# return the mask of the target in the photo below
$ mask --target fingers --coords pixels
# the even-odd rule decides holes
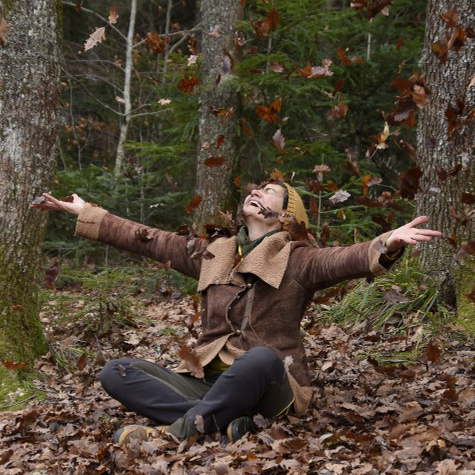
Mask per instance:
[[[429,218],[426,216],[419,216],[412,221],[405,225],[404,227],[414,227],[427,222],[429,221]]]

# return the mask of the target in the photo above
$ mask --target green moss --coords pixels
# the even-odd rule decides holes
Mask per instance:
[[[471,257],[465,259],[455,274],[456,280],[457,304],[457,317],[464,326],[468,329],[475,332],[475,305],[467,296],[467,294],[471,293],[475,286],[475,282],[473,278],[474,273],[475,257]]]
[[[5,16],[14,9],[17,7],[15,0],[3,0],[2,5],[1,13]]]
[[[21,373],[17,371],[8,370],[2,365],[0,365],[0,412],[20,410],[33,400],[41,400],[45,398],[44,393],[32,387],[31,382],[34,375],[30,373]]]

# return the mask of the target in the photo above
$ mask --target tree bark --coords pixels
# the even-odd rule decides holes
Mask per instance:
[[[428,0],[427,19],[422,65],[427,85],[431,91],[430,102],[421,112],[418,127],[418,154],[423,175],[420,182],[420,191],[417,196],[417,214],[430,216],[430,227],[442,231],[446,239],[434,241],[423,246],[420,261],[423,269],[435,277],[443,302],[457,305],[459,315],[463,317],[475,316],[475,307],[466,297],[473,286],[474,265],[472,257],[461,258],[461,253],[456,254],[462,242],[475,240],[475,208],[463,200],[463,193],[475,193],[474,151],[475,141],[475,120],[470,120],[469,114],[475,109],[475,61],[475,39],[467,36],[458,53],[449,45],[448,59],[444,62],[434,54],[433,45],[458,31],[475,25],[475,5],[472,0]],[[458,13],[455,26],[451,26],[441,16],[456,6]],[[463,102],[464,111],[450,113],[451,108],[456,111]],[[453,238],[457,241],[451,246],[448,238]],[[454,129],[449,132],[449,122]]]
[[[0,48],[0,360],[30,363],[47,349],[39,318],[40,301],[39,296],[40,251],[43,239],[46,216],[30,207],[32,200],[51,187],[55,165],[57,146],[57,126],[59,95],[59,62],[58,13],[59,3],[55,0],[11,0],[0,3],[1,13],[6,20],[9,28],[4,44]],[[0,369],[0,397],[6,381],[3,365]]]
[[[225,205],[231,189],[231,174],[236,156],[236,110],[238,102],[238,97],[233,79],[230,54],[233,54],[233,44],[234,26],[240,14],[241,7],[239,0],[202,0],[202,91],[200,101],[199,136],[197,159],[197,179],[194,194],[202,196],[202,201],[195,214],[195,220],[199,225],[214,222],[219,218],[219,210]],[[205,164],[205,160],[214,157],[221,157],[225,160],[222,165],[210,167]],[[224,113],[218,114],[219,109]]]

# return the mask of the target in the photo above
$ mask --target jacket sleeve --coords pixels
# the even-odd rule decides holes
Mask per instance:
[[[380,258],[385,252],[385,243],[392,232],[388,232],[368,242],[342,247],[316,248],[308,247],[297,247],[291,255],[291,270],[294,279],[305,288],[315,290],[328,287],[342,281],[364,277],[370,279],[388,272],[397,260],[386,262]]]
[[[201,259],[192,259],[190,255],[207,247],[208,242],[202,239],[189,240],[186,236],[149,227],[116,216],[99,207],[87,204],[78,217],[75,235],[98,241],[111,246],[153,259],[164,263],[169,261],[172,268],[192,278],[198,279],[201,267]]]

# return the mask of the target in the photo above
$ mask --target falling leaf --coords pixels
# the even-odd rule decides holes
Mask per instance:
[[[3,365],[3,366],[7,368],[8,370],[12,370],[15,371],[24,368],[26,365],[26,363],[15,362],[8,360],[3,360],[1,361]]]
[[[466,295],[475,305],[475,286],[470,293],[466,294]]]
[[[187,368],[193,377],[200,379],[204,378],[204,371],[202,366],[196,353],[192,350],[185,344],[180,344],[179,356],[184,362]]]
[[[5,40],[8,33],[8,24],[6,20],[3,16],[0,15],[0,46],[2,46],[4,45],[6,41]]]
[[[250,137],[253,135],[252,132],[247,124],[244,119],[241,119],[241,126],[246,135]]]
[[[136,229],[135,234],[135,238],[142,242],[147,242],[153,239],[154,238],[150,235],[150,231],[148,228],[144,227],[142,228]]]
[[[44,203],[46,201],[45,197],[41,196],[40,197],[36,197],[32,202],[32,204],[34,204],[38,205]]]
[[[225,137],[224,135],[219,135],[217,141],[216,147],[218,148],[224,143]]]
[[[344,103],[339,103],[332,108],[327,116],[329,120],[338,120],[344,118],[347,114],[349,110],[349,107]]]
[[[14,305],[10,306],[10,311],[22,310],[21,309],[23,308],[22,305],[18,304],[16,305]]]
[[[255,32],[257,37],[261,39],[264,38],[268,35],[271,28],[268,20],[266,19],[264,20],[259,20],[255,22],[251,20],[251,25]]]
[[[205,159],[203,163],[207,166],[211,168],[213,167],[217,167],[223,165],[225,162],[225,158],[221,156],[214,156],[206,159]]]
[[[238,188],[240,188],[241,184],[241,175],[234,177],[233,184]]]
[[[193,197],[189,204],[188,205],[187,204],[185,208],[188,214],[190,214],[193,210],[199,206],[202,200],[202,196],[200,195],[196,195],[198,196]]]
[[[414,199],[419,189],[419,181],[422,175],[421,169],[417,167],[411,168],[406,171],[400,174],[401,188],[401,196],[402,198],[411,200]]]
[[[284,71],[284,67],[281,64],[277,63],[270,63],[269,68],[272,71],[278,73],[280,73]]]
[[[204,425],[204,419],[202,415],[200,414],[196,414],[194,422],[195,426],[198,431],[198,432],[203,433],[205,432]]]
[[[85,43],[84,50],[87,51],[93,48],[99,43],[106,39],[105,34],[105,27],[100,27],[95,30],[89,37],[86,41]]]
[[[153,32],[147,32],[145,40],[149,47],[150,51],[154,53],[159,53],[157,54],[164,52],[166,43],[157,33]]]
[[[281,129],[278,129],[273,136],[273,142],[276,147],[281,153],[285,153],[285,138],[282,133]]]
[[[76,366],[79,371],[83,371],[85,369],[87,362],[87,354],[85,353],[83,353],[81,357],[79,359],[76,365]]]
[[[272,8],[267,16],[267,20],[270,29],[275,29],[277,25],[280,21],[280,15],[275,8]]]
[[[109,24],[113,24],[117,23],[117,20],[119,16],[115,7],[111,7],[110,12],[108,19]]]
[[[187,93],[194,94],[196,90],[196,88],[199,84],[199,81],[196,76],[194,76],[190,77],[186,76],[178,83],[178,87],[182,92]]]
[[[344,84],[344,80],[345,79],[341,78],[337,81],[336,87],[335,85],[335,90],[334,92],[336,93],[341,91]]]
[[[474,205],[475,203],[475,194],[471,193],[467,193],[465,191],[462,195],[461,199],[462,203],[464,203],[470,205]]]
[[[278,98],[273,101],[269,107],[263,106],[256,106],[255,111],[258,117],[262,118],[270,123],[276,123],[278,115],[281,109],[282,103],[282,98]]]
[[[454,6],[446,12],[440,15],[442,19],[446,22],[447,22],[447,28],[452,28],[457,26],[458,22],[459,19],[457,6]]]
[[[334,195],[329,198],[329,201],[333,204],[346,201],[351,195],[351,194],[344,190],[338,190]]]
[[[118,102],[122,104],[125,104],[125,100],[119,96],[117,96],[116,95],[115,100]]]
[[[437,345],[437,344],[431,341],[427,345],[425,353],[426,359],[429,362],[438,362],[440,359],[441,354],[441,350]]]
[[[396,49],[398,50],[402,47],[404,43],[404,39],[401,38],[396,45]]]
[[[432,44],[432,50],[433,52],[436,56],[442,63],[446,63],[446,62],[448,58],[448,49],[449,51],[448,45],[447,38],[442,38],[437,41],[433,43]]]
[[[399,145],[400,147],[408,152],[410,157],[416,164],[418,163],[418,159],[417,155],[413,146],[407,142],[406,142],[403,140],[399,140]]]

